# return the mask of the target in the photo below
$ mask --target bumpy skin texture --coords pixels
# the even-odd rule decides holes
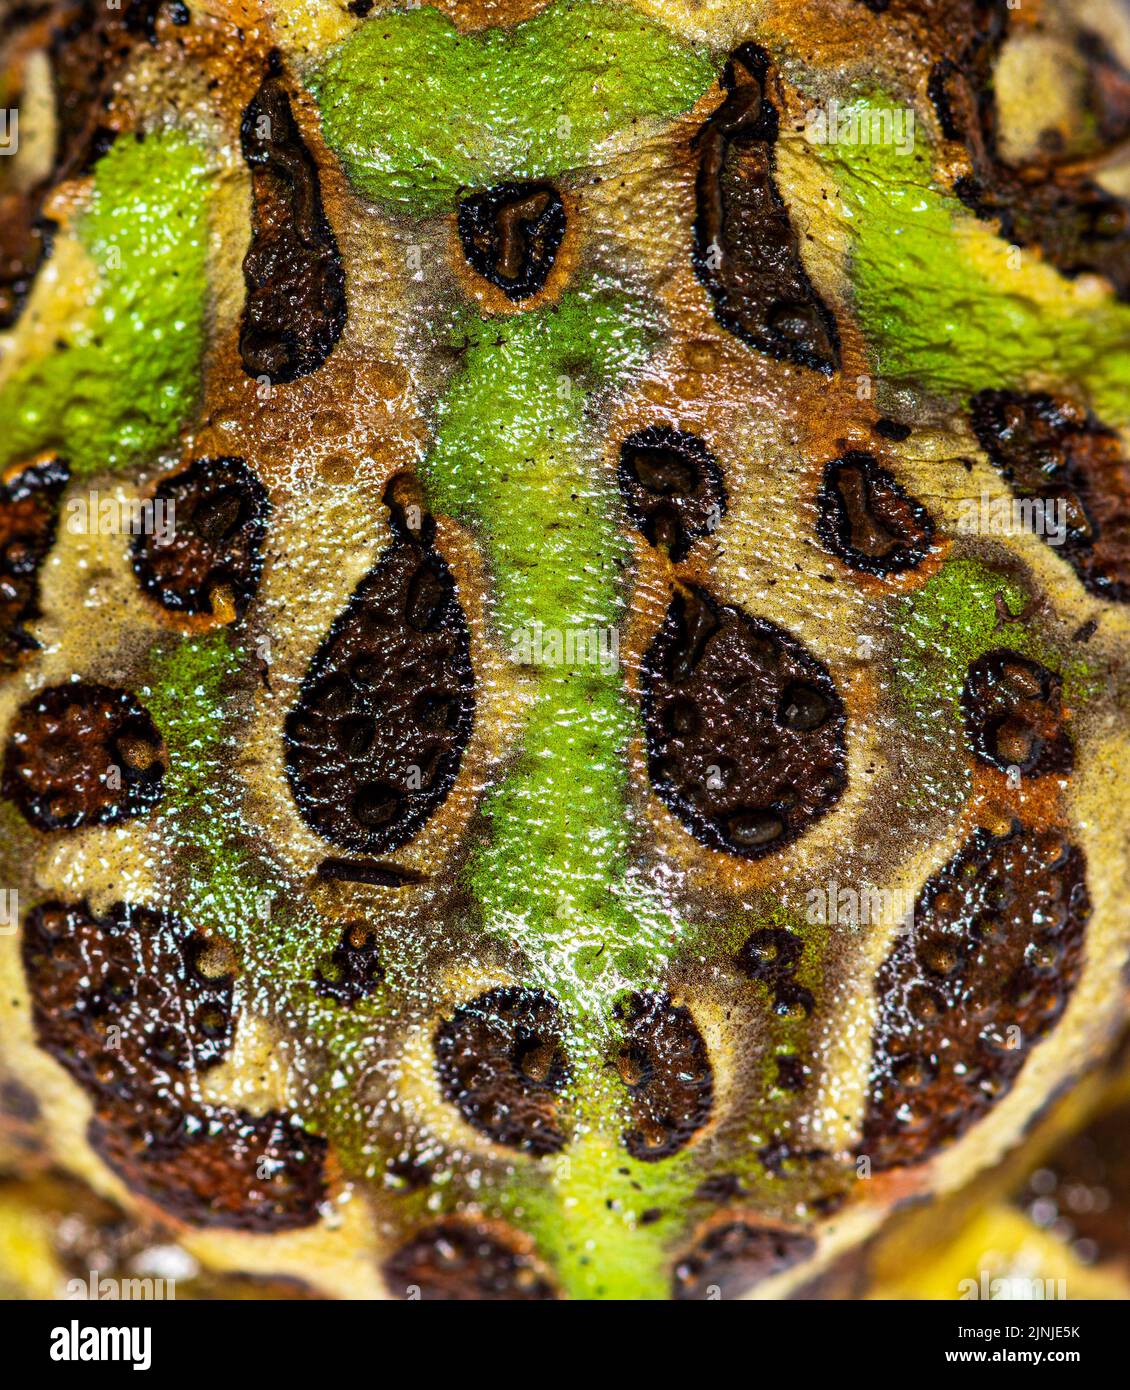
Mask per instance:
[[[10,912],[0,936],[0,1160],[59,1165],[214,1270],[236,1269],[273,1289],[345,1297],[511,1299],[784,1296],[814,1291],[899,1205],[959,1188],[1024,1138],[1048,1103],[1104,1057],[1126,1014],[1130,567],[1125,194],[1113,155],[1127,133],[1130,23],[1097,34],[1094,6],[963,0],[747,4],[594,0],[347,7],[334,0],[125,0],[124,9],[41,0],[4,22],[3,92],[21,107],[21,148],[2,162],[0,398],[0,880]]]

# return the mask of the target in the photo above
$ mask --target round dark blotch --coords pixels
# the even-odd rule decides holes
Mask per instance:
[[[540,183],[505,183],[463,199],[458,208],[457,228],[466,258],[473,269],[515,301],[526,299],[544,288],[566,231],[566,215],[563,201],[553,185]]]
[[[976,659],[968,669],[961,696],[966,735],[977,759],[1005,773],[1015,766],[1022,775],[1067,774],[1073,769],[1074,746],[1065,726],[1061,678],[1040,663],[1007,649],[995,649]]]
[[[912,430],[911,426],[888,417],[881,417],[874,422],[872,429],[881,437],[892,442],[903,442],[910,437]]]
[[[647,738],[649,775],[657,794],[691,832],[707,846],[752,859],[774,853],[805,832],[838,801],[845,787],[845,710],[828,672],[799,641],[771,623],[715,601],[703,589],[680,588],[643,662],[642,709]]]
[[[395,1298],[443,1301],[544,1301],[557,1299],[556,1291],[534,1259],[494,1227],[447,1220],[425,1229],[399,1248],[384,1264],[383,1271],[387,1287]]]
[[[363,923],[355,922],[345,925],[339,942],[329,959],[317,967],[315,989],[318,994],[350,1006],[371,993],[383,981],[385,974],[377,947],[375,929]]]
[[[19,707],[5,753],[2,789],[34,827],[47,831],[111,824],[149,812],[161,799],[166,756],[161,737],[146,709],[128,692],[92,683],[74,682],[48,688]]]
[[[101,1105],[133,1104],[186,1073],[198,1074],[219,1062],[228,1053],[234,1037],[233,974],[208,971],[214,944],[170,914],[129,904],[117,904],[101,917],[95,917],[85,903],[70,904],[53,901],[34,908],[26,918],[21,948],[37,1042]]]
[[[665,426],[650,426],[627,437],[621,445],[618,472],[619,485],[629,516],[651,545],[663,547],[675,563],[683,560],[698,539],[715,531],[728,505],[723,477],[716,461],[699,436]]]
[[[274,383],[288,383],[318,370],[330,356],[344,328],[347,315],[344,269],[337,241],[324,212],[317,164],[305,143],[293,115],[290,96],[275,62],[244,112],[241,127],[241,150],[253,178],[252,241],[242,264],[247,293],[240,330],[239,351],[246,374]]]
[[[623,1134],[624,1143],[634,1158],[653,1162],[671,1155],[685,1147],[709,1120],[713,1104],[714,1082],[707,1046],[688,1008],[674,1005],[667,994],[635,993],[616,1010],[624,1031],[615,1067],[628,1090],[634,1127]]]
[[[738,967],[753,979],[774,986],[791,981],[800,962],[803,950],[803,941],[797,934],[784,928],[762,928],[753,932],[743,945],[738,954]]]
[[[153,498],[153,521],[133,541],[133,567],[146,592],[168,610],[207,615],[226,602],[241,617],[255,593],[262,568],[262,552],[270,510],[265,489],[241,458],[218,457],[197,459],[187,469],[159,483]]]
[[[1089,592],[1111,601],[1130,602],[1130,467],[1117,434],[1074,402],[1040,393],[1024,394],[986,389],[971,401],[971,422],[977,438],[1021,505],[1027,508],[1032,523],[1045,540],[1072,566]]]
[[[0,672],[14,671],[23,655],[39,645],[27,630],[28,623],[39,617],[39,571],[56,537],[60,502],[70,474],[66,464],[55,456],[47,456],[8,474],[0,487]]]
[[[557,1119],[558,1098],[568,1079],[569,1069],[563,1043],[562,1021],[557,1003],[544,992],[518,987],[500,987],[462,1005],[437,1028],[433,1043],[439,1080],[446,1099],[457,1107],[469,1124],[495,1142],[538,1155],[558,1152],[566,1141]]]
[[[792,1092],[799,1092],[804,1090],[812,1070],[799,1054],[781,1054],[776,1057],[777,1071],[776,1082],[781,1089]]]
[[[740,1297],[760,1282],[783,1272],[812,1255],[816,1247],[814,1237],[802,1231],[764,1224],[738,1217],[715,1221],[674,1267],[673,1296],[680,1300]]]
[[[817,498],[817,531],[824,545],[851,568],[880,576],[904,572],[917,566],[929,551],[934,535],[933,522],[924,507],[906,492],[870,453],[852,451],[826,465]]]
[[[456,778],[473,722],[474,700],[469,635],[448,566],[436,550],[398,538],[359,585],[315,655],[285,725],[288,779],[303,817],[316,832],[338,847],[359,854],[383,854],[407,842],[444,801]]]
[[[742,1180],[738,1174],[727,1172],[719,1172],[708,1176],[701,1181],[693,1194],[695,1199],[721,1205],[732,1203],[743,1195],[744,1191]]]
[[[875,989],[879,1007],[872,1049],[872,1070],[860,1149],[878,1170],[919,1163],[961,1136],[1009,1092],[1032,1049],[1063,1014],[1081,972],[1086,926],[1091,911],[1083,852],[1053,830],[1037,830],[1017,822],[999,838],[982,829],[925,885],[915,906],[913,934],[901,937],[878,972]]]
[[[258,1116],[225,1107],[199,1106],[182,1110],[158,1102],[132,1108],[97,1109],[87,1132],[92,1147],[133,1192],[154,1203],[166,1214],[197,1228],[217,1227],[269,1235],[315,1224],[326,1195],[325,1170],[327,1141],[301,1127],[293,1115],[274,1110]]]

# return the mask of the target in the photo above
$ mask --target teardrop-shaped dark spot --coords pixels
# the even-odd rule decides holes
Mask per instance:
[[[817,531],[825,546],[853,569],[883,576],[906,571],[920,563],[930,549],[935,528],[925,508],[905,491],[870,453],[852,451],[826,465],[817,499],[818,510]]]
[[[623,1134],[625,1145],[634,1158],[649,1161],[662,1160],[686,1146],[709,1119],[713,1102],[713,1071],[705,1042],[688,1008],[673,1004],[668,994],[636,993],[617,1010],[623,1028],[622,1041],[616,1059],[616,1070],[628,1090],[634,1127]]]
[[[529,297],[543,289],[566,231],[565,206],[555,187],[547,183],[505,183],[461,200],[456,223],[464,252],[471,267],[516,302]]]
[[[421,1231],[384,1262],[384,1277],[390,1293],[396,1298],[444,1301],[543,1301],[556,1299],[557,1294],[536,1260],[494,1223],[490,1225],[466,1223],[449,1218]]]
[[[716,318],[730,333],[771,356],[830,374],[839,366],[839,343],[835,320],[810,281],[801,257],[798,237],[773,178],[779,121],[777,112],[765,92],[770,58],[763,47],[745,42],[729,57],[720,82],[726,96],[694,140],[699,160],[696,188],[697,215],[693,231],[693,262],[697,275],[713,299]]]
[[[1041,393],[1024,394],[986,389],[971,401],[971,421],[980,443],[1012,489],[1021,525],[1036,532],[1071,564],[1089,592],[1106,599],[1130,603],[1130,466],[1116,433],[1073,402]]]
[[[61,498],[69,477],[67,465],[54,456],[48,456],[8,473],[0,487],[0,671],[14,671],[24,653],[38,646],[26,627],[39,616],[39,571],[55,540]]]
[[[1006,649],[995,649],[976,659],[968,669],[961,696],[966,735],[977,759],[1004,772],[1015,766],[1022,775],[1064,774],[1072,771],[1075,749],[1065,726],[1061,678],[1040,663]]]
[[[803,1231],[761,1223],[756,1218],[724,1217],[710,1222],[705,1232],[675,1266],[672,1294],[678,1300],[698,1300],[739,1297],[764,1280],[781,1273],[812,1255],[816,1248],[814,1239]]]
[[[213,943],[169,913],[125,903],[116,904],[103,916],[95,917],[86,904],[51,901],[33,909],[26,919],[21,947],[37,1043],[61,1064],[99,1105],[140,1104],[171,1075],[201,1072],[221,1061],[231,1047],[235,1025],[232,970],[204,973]]]
[[[242,153],[253,174],[252,242],[243,263],[247,294],[238,344],[244,369],[252,377],[266,376],[273,383],[289,383],[322,367],[343,331],[347,313],[344,271],[336,239],[324,212],[317,166],[300,133],[282,77],[270,71],[245,110],[241,128]]]
[[[83,681],[52,686],[22,705],[17,713],[5,753],[2,794],[14,801],[29,822],[41,830],[73,829],[87,825],[107,825],[149,812],[161,799],[166,755],[160,735],[144,707],[128,692]]]
[[[285,724],[288,778],[301,813],[312,829],[339,848],[362,854],[386,853],[408,841],[443,802],[455,780],[472,727],[474,704],[469,635],[450,572],[439,552],[411,538],[433,533],[430,523],[411,530],[398,524],[393,543],[357,588],[313,658]]]
[[[879,1017],[873,1039],[871,1076],[860,1149],[879,1170],[917,1164],[962,1135],[1010,1090],[1032,1050],[1061,1017],[1081,973],[1086,925],[1091,912],[1083,852],[1056,833],[1016,824],[1000,838],[981,828],[924,887],[915,906],[913,933],[901,936],[875,978]]]
[[[187,469],[161,481],[147,507],[152,508],[133,544],[133,567],[147,593],[169,610],[203,614],[230,602],[238,616],[244,613],[258,585],[270,508],[264,488],[242,459],[233,457],[197,458]]]
[[[754,858],[779,850],[807,830],[836,803],[845,788],[845,713],[828,671],[797,640],[773,624],[717,602],[701,589],[681,588],[644,660],[642,690],[650,778],[657,794],[699,840],[714,848]]]
[[[650,426],[627,437],[621,445],[618,473],[619,485],[629,516],[651,545],[664,548],[675,563],[683,560],[696,540],[716,530],[727,506],[725,484],[716,460],[698,436],[664,426]]]
[[[437,1072],[446,1099],[457,1107],[469,1124],[496,1142],[539,1155],[558,1152],[566,1141],[557,1119],[558,1096],[568,1080],[569,1070],[563,1044],[562,1022],[557,1002],[543,992],[519,987],[500,987],[458,1007],[437,1029],[434,1039]]]

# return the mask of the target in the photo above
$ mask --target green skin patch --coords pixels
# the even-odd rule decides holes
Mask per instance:
[[[460,190],[491,185],[503,180],[545,178],[591,163],[602,143],[639,119],[668,119],[690,108],[714,78],[713,66],[690,46],[630,7],[590,0],[563,0],[513,29],[492,28],[472,35],[460,34],[451,21],[429,6],[378,17],[356,29],[310,79],[321,109],[325,139],[341,159],[354,186],[366,196],[417,215],[450,211]]]
[[[1063,676],[1065,697],[1070,705],[1088,698],[1090,680],[1088,663],[1077,659],[1064,663],[1035,627],[1025,622],[1003,622],[1002,610],[1015,618],[1023,614],[1031,598],[1021,586],[977,559],[961,558],[949,561],[918,590],[893,602],[892,629],[901,635],[895,662],[896,693],[907,712],[926,731],[940,722],[950,729],[960,726],[960,697],[968,666],[981,655],[997,647],[1007,647],[1049,666]]]
[[[942,394],[967,395],[985,388],[1020,388],[1053,375],[1068,386],[1080,383],[1089,391],[1095,409],[1110,426],[1130,425],[1130,307],[1108,295],[1083,297],[1076,285],[1039,261],[1038,250],[1012,248],[987,225],[977,220],[953,194],[939,190],[933,180],[929,147],[920,143],[911,154],[900,154],[894,144],[831,144],[814,147],[838,188],[851,235],[849,273],[853,300],[879,376],[889,383],[919,387]],[[859,109],[891,107],[889,99],[876,98],[852,104]]]
[[[7,382],[0,400],[0,456],[6,462],[24,459],[45,448],[59,448],[75,476],[82,477],[149,458],[172,442],[197,398],[207,299],[207,170],[202,152],[181,133],[170,131],[139,140],[123,135],[96,166],[90,208],[77,224],[79,238],[99,271],[97,291],[82,320],[48,356],[23,362]]]
[[[433,507],[474,526],[486,548],[494,577],[494,625],[500,644],[525,671],[527,703],[518,759],[484,804],[491,839],[472,856],[468,877],[487,930],[526,948],[540,982],[569,1002],[595,1007],[625,981],[653,977],[669,955],[675,925],[667,912],[627,875],[626,749],[636,718],[624,695],[616,657],[628,546],[618,526],[619,498],[590,462],[595,446],[583,416],[590,391],[616,382],[644,362],[647,331],[625,299],[578,291],[551,310],[472,325],[464,343],[462,365],[440,407],[435,444],[420,468]]]

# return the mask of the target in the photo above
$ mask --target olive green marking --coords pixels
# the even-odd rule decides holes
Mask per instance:
[[[556,309],[473,325],[464,340],[462,363],[439,409],[435,443],[420,469],[433,507],[471,524],[486,550],[494,578],[494,625],[498,640],[523,669],[526,707],[520,750],[512,767],[484,804],[490,840],[473,853],[466,876],[488,931],[529,949],[540,981],[567,999],[593,1004],[624,979],[653,978],[669,954],[675,923],[652,895],[629,881],[626,748],[637,720],[613,661],[578,660],[580,634],[602,634],[607,657],[624,609],[623,576],[630,552],[618,525],[619,495],[591,460],[599,447],[586,427],[585,410],[592,393],[619,380],[644,362],[649,332],[639,313],[623,299],[592,291],[567,295]],[[567,662],[573,640],[573,664],[555,664],[554,642]]]
[[[1088,662],[1079,656],[1066,659],[1032,622],[1023,620],[1032,597],[1018,582],[979,560],[961,557],[949,561],[919,589],[894,601],[892,608],[892,628],[899,636],[894,661],[894,691],[905,712],[923,729],[958,728],[961,723],[960,695],[969,664],[994,647],[1006,646],[1047,665],[1062,677],[1068,703],[1084,702],[1094,690],[1094,677]],[[1005,613],[1018,621],[1003,621]]]
[[[215,926],[237,946],[245,947],[260,895],[268,891],[271,876],[241,831],[241,807],[238,791],[224,771],[231,744],[231,688],[243,664],[243,651],[231,645],[225,629],[206,636],[172,641],[155,652],[148,681],[138,692],[166,742],[167,754],[161,826],[169,841],[170,857],[182,870],[181,908],[191,919]]]
[[[517,27],[462,35],[450,20],[431,7],[379,16],[356,29],[325,61],[310,81],[320,106],[326,141],[341,159],[354,186],[366,196],[417,214],[451,210],[460,189],[488,186],[504,179],[548,178],[595,161],[602,142],[641,118],[668,119],[690,108],[714,78],[713,66],[695,49],[631,7],[594,0],[561,0]]]
[[[900,154],[892,144],[830,144],[813,148],[839,193],[848,220],[850,292],[878,374],[885,382],[921,387],[942,394],[965,395],[987,387],[1020,387],[1057,381],[1067,388],[1085,387],[1102,418],[1115,425],[1130,424],[1130,307],[1109,296],[1085,296],[1077,285],[1038,261],[1038,251],[1013,249],[934,181],[930,148],[919,138],[912,154]],[[855,103],[861,107],[891,107],[891,98],[874,97]]]
[[[57,447],[68,460],[73,476],[85,476],[148,458],[174,440],[178,426],[189,415],[198,393],[207,301],[206,257],[209,172],[203,150],[176,131],[118,140],[96,166],[90,207],[77,224],[77,235],[98,270],[98,285],[85,315],[47,355],[21,362],[6,382],[0,401],[0,456],[5,462],[27,457],[43,448]]]

